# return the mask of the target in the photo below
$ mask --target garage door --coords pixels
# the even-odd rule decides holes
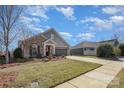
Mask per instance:
[[[56,49],[55,52],[56,56],[60,56],[67,55],[67,49]]]
[[[71,49],[71,53],[69,54],[74,55],[83,55],[83,48],[78,48],[80,49]]]

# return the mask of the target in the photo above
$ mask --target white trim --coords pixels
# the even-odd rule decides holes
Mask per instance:
[[[46,56],[46,46],[48,45],[53,46],[53,55],[55,55],[55,44],[44,44],[44,48],[43,46],[44,50],[43,48],[44,56]]]
[[[56,42],[51,39],[53,38],[51,38],[49,39],[44,42],[43,51],[44,56],[46,56],[46,46],[48,45],[53,46],[53,55],[55,55],[55,46]],[[53,44],[48,43],[49,41],[53,42]]]
[[[42,33],[43,34],[50,32],[52,32],[56,35],[61,39],[62,39],[62,41],[68,46],[66,47],[70,47],[70,45],[66,42],[64,38],[62,38],[60,34],[53,28],[51,28],[47,30]]]
[[[55,44],[56,44],[55,40],[54,42],[51,38],[47,40],[43,43],[45,44],[50,41],[54,43]]]

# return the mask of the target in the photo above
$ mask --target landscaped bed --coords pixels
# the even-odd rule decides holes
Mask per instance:
[[[5,68],[0,70],[0,83],[1,81],[0,87],[53,87],[64,82],[80,75],[96,68],[101,66],[100,64],[84,62],[72,60],[67,59],[63,59],[58,61],[42,62],[34,62],[29,64],[25,63],[25,64],[12,67]],[[7,78],[8,76],[8,80]]]
[[[117,75],[110,83],[108,86],[108,88],[124,88],[124,67]]]

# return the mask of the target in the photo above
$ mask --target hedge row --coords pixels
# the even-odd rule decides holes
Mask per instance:
[[[97,48],[97,56],[100,57],[107,57],[120,56],[124,56],[124,44],[122,44],[118,47],[114,47],[114,49],[111,45],[107,44],[104,44],[106,45],[102,45]]]

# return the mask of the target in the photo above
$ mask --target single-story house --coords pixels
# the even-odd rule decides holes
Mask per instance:
[[[109,40],[97,42],[82,42],[78,44],[73,47],[71,47],[70,52],[71,55],[80,55],[89,56],[94,55],[94,57],[97,53],[97,49],[100,45],[105,44],[109,44],[115,47],[116,47],[120,44],[119,43],[117,39],[111,39],[113,40]]]
[[[69,55],[70,51],[70,47],[68,43],[61,37],[57,31],[54,31],[56,30],[52,28],[39,34],[34,36],[22,41],[19,41],[19,46],[22,50],[23,51],[23,55],[25,58],[34,57],[42,57],[50,55],[54,55],[59,56]]]

